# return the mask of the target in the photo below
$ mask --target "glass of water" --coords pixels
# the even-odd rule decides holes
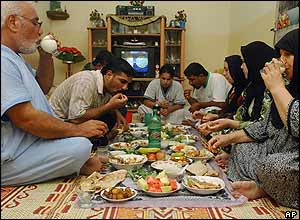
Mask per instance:
[[[108,156],[109,154],[109,150],[107,145],[105,146],[98,146],[96,152],[96,156]]]
[[[278,59],[274,58],[270,61],[272,62],[268,62],[265,64],[273,64],[278,63],[280,68],[280,70],[279,68],[281,74],[284,76],[285,76],[285,67],[281,59]],[[262,68],[260,71],[261,74],[265,72],[264,71]]]

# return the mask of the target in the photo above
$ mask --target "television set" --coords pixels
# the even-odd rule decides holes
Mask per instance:
[[[116,56],[122,58],[128,62],[133,68],[136,71],[133,73],[133,77],[140,78],[153,78],[155,75],[154,49],[152,48],[130,48],[116,47],[118,48],[114,48],[113,53]]]

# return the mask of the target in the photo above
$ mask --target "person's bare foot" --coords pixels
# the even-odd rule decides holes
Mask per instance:
[[[265,191],[264,191],[260,188],[257,185],[254,181],[237,181],[232,183],[232,193],[233,197],[238,198],[242,195],[246,197],[250,200],[258,199],[259,198],[266,197],[267,195]]]
[[[107,158],[105,157],[94,156],[90,158],[89,158],[83,166],[81,167],[80,172],[81,175],[89,175],[96,171],[97,172],[98,172],[106,168]]]
[[[214,159],[218,165],[219,166],[224,169],[228,166],[228,162],[229,154],[225,153],[227,152],[223,152],[220,154],[216,155],[215,159]]]

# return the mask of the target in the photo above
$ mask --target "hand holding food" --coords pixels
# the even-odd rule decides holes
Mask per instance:
[[[207,144],[208,150],[214,153],[216,153],[218,148],[228,146],[230,143],[231,145],[231,139],[229,135],[217,135],[215,136],[208,141]]]
[[[169,102],[166,100],[164,100],[159,103],[159,104],[161,108],[166,109],[169,107]]]
[[[98,120],[90,120],[78,125],[78,126],[80,129],[81,134],[77,136],[90,137],[101,137],[105,135],[108,131],[108,127],[107,127],[106,123],[103,122]]]
[[[119,93],[115,95],[109,100],[108,104],[109,104],[111,109],[118,109],[122,107],[126,104],[128,100],[127,96],[124,95],[120,93]]]
[[[202,119],[202,122],[206,122],[211,121],[218,119],[218,115],[216,115],[218,114],[208,113],[204,115]]]
[[[160,114],[166,117],[169,115],[169,110],[164,108],[163,107],[160,111]]]
[[[191,98],[191,91],[193,90],[187,89],[185,90],[184,91],[184,97],[187,99]]]

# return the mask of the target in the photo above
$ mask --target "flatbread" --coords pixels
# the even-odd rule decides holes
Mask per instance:
[[[206,176],[218,177],[219,175],[220,174],[216,171],[207,163],[206,165],[208,169],[207,173],[205,173],[205,177]]]
[[[125,179],[127,174],[127,170],[118,170],[107,174],[95,184],[96,186],[96,188],[100,188],[103,189],[112,187],[116,186],[119,182],[121,182]]]
[[[201,176],[205,174],[206,172],[207,174],[208,169],[206,165],[205,165],[200,161],[198,161],[190,165],[186,168],[186,170],[193,174],[197,176]]]
[[[186,168],[186,170],[193,174],[197,176],[209,176],[218,177],[219,175],[219,173],[212,168],[208,163],[204,164],[202,161],[198,161],[190,165]]]
[[[79,186],[81,190],[86,191],[92,191],[101,190],[107,188],[116,186],[119,182],[121,182],[126,178],[127,172],[126,170],[119,170],[112,172],[105,175],[100,174],[99,172],[95,172],[86,178],[82,179]]]

